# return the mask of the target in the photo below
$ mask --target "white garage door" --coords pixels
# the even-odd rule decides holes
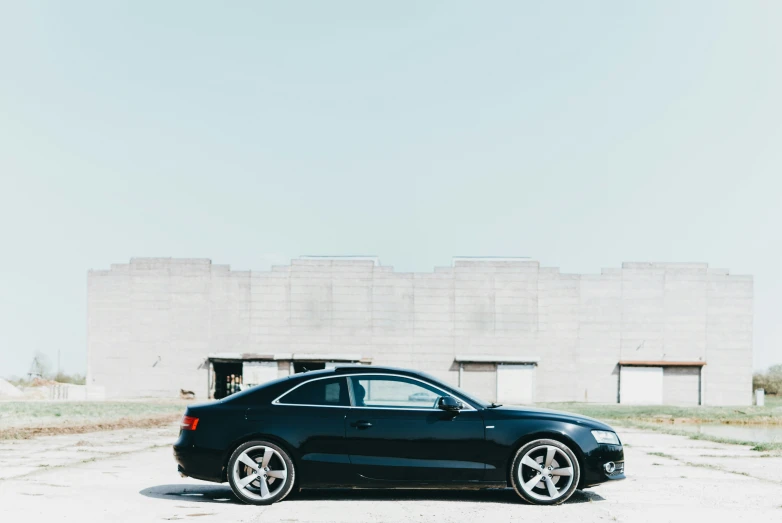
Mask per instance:
[[[700,367],[665,367],[663,374],[663,395],[664,403],[670,405],[698,405],[700,393]]]
[[[460,388],[478,398],[488,401],[496,400],[497,390],[497,366],[489,364],[466,364],[463,369]]]
[[[242,372],[243,384],[243,388],[247,388],[274,380],[278,378],[278,365],[276,361],[264,361],[260,362],[244,362]]]
[[[621,368],[620,383],[620,402],[623,404],[663,404],[663,367],[628,367],[624,366]]]
[[[497,402],[504,404],[530,404],[534,402],[535,379],[535,370],[536,366],[531,364],[499,364],[497,367]]]

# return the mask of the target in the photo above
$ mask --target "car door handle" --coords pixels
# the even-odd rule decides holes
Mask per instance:
[[[362,420],[358,421],[357,421],[352,424],[355,428],[360,429],[367,429],[372,427],[372,423],[368,421]]]

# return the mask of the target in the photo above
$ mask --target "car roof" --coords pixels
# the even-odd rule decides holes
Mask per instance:
[[[311,378],[313,376],[324,376],[332,374],[340,375],[353,374],[388,373],[392,373],[420,377],[429,377],[424,373],[409,369],[381,366],[353,364],[351,365],[344,365],[329,369],[308,371],[297,373],[291,376],[296,378],[303,377]]]
[[[348,365],[344,366],[335,367],[334,372],[339,374],[374,373],[396,373],[414,375],[422,375],[421,372],[410,369],[392,367],[365,365]]]

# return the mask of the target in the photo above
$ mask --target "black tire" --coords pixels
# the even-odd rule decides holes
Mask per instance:
[[[539,505],[556,505],[564,502],[571,497],[576,490],[580,480],[580,465],[574,452],[566,445],[556,440],[544,439],[537,439],[522,446],[513,457],[510,477],[512,486],[518,495],[528,503]],[[545,463],[546,459],[552,459],[548,468]],[[537,468],[531,466],[532,462],[537,463]],[[570,476],[564,475],[569,468]],[[549,453],[553,454],[553,458],[549,458]],[[538,482],[534,481],[537,476]]]
[[[228,482],[237,498],[246,504],[261,505],[267,505],[283,500],[291,491],[295,482],[295,470],[293,462],[288,454],[284,449],[272,442],[260,440],[255,440],[243,444],[236,448],[229,459],[227,471]],[[251,462],[255,462],[255,469],[250,466]],[[262,480],[266,486],[265,491],[261,484]],[[261,465],[266,461],[266,469]],[[284,473],[284,478],[279,477]]]

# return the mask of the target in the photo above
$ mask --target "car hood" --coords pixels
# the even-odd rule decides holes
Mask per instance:
[[[518,406],[504,406],[488,409],[498,417],[509,419],[540,419],[560,421],[577,424],[593,429],[614,431],[612,427],[598,420],[586,416],[549,409]]]

